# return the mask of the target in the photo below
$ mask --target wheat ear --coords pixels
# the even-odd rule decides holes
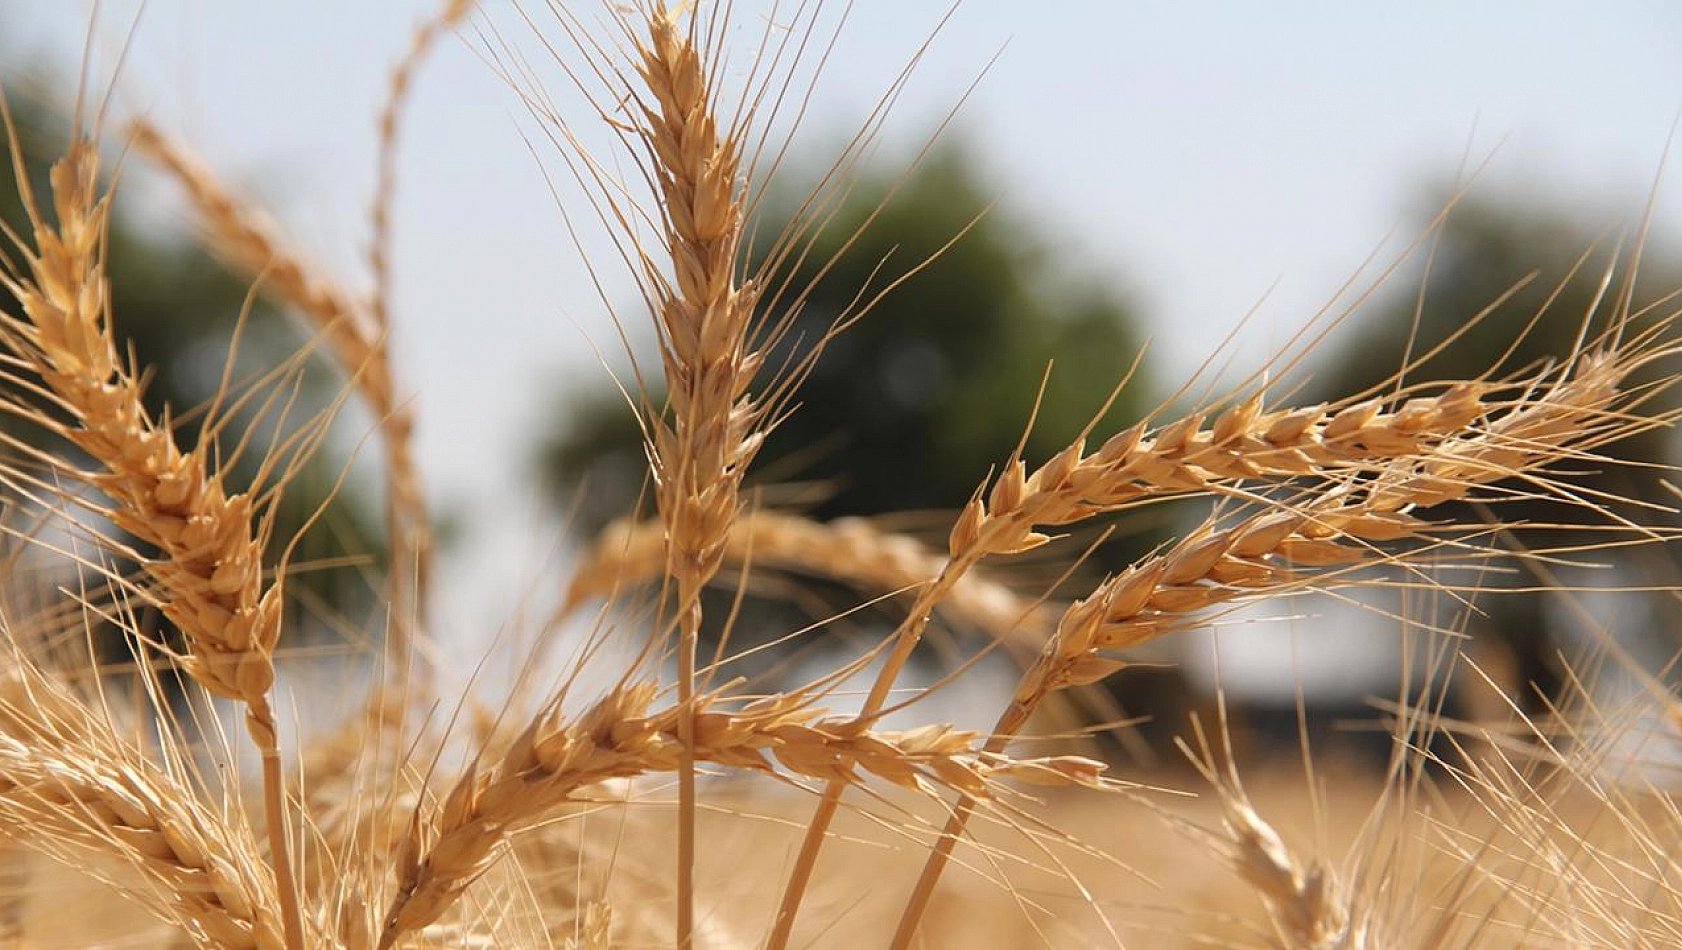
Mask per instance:
[[[1359,950],[1366,944],[1351,927],[1348,910],[1335,878],[1318,863],[1302,864],[1275,831],[1243,797],[1223,796],[1224,824],[1230,838],[1228,860],[1241,877],[1255,889],[1267,907],[1285,950]]]
[[[57,860],[76,865],[94,854],[121,858],[148,884],[144,894],[134,894],[138,904],[190,934],[198,947],[232,950],[283,950],[282,910],[255,844],[198,803],[197,795],[118,740],[103,719],[21,656],[13,655],[0,685],[0,830],[5,838],[23,842]]]
[[[675,583],[679,624],[678,699],[687,703],[696,696],[696,653],[702,619],[701,592],[722,564],[724,544],[738,512],[740,483],[758,447],[763,409],[747,391],[764,358],[750,349],[748,338],[759,294],[756,284],[736,280],[737,259],[745,224],[744,206],[737,184],[741,158],[739,142],[716,116],[712,70],[694,41],[695,17],[684,28],[661,0],[640,7],[647,29],[636,45],[637,68],[648,98],[638,97],[638,134],[648,153],[646,167],[658,193],[665,263],[644,257],[645,280],[659,333],[671,415],[651,419],[651,458],[657,505],[666,528],[668,574]],[[685,753],[679,772],[679,819],[677,857],[677,946],[687,950],[692,944],[695,819],[694,739],[684,718],[681,738]]]
[[[1391,560],[1373,544],[1425,537],[1435,527],[1411,512],[1463,498],[1479,486],[1524,474],[1657,423],[1618,413],[1621,382],[1637,368],[1661,355],[1652,349],[1583,353],[1565,376],[1547,375],[1534,380],[1524,399],[1490,422],[1435,446],[1415,459],[1402,459],[1370,481],[1351,482],[1294,505],[1222,527],[1213,518],[1164,554],[1150,558],[1105,581],[1092,595],[1070,606],[1037,662],[1021,678],[1009,706],[997,722],[987,749],[1001,752],[1051,692],[1100,680],[1125,665],[1099,652],[1136,645],[1183,626],[1199,612],[1261,592],[1277,592],[1313,580],[1316,569],[1333,568],[1346,573],[1350,566]],[[934,887],[966,825],[971,805],[960,799],[908,902],[893,945],[896,950],[908,947]]]
[[[310,319],[380,425],[386,473],[388,541],[392,561],[388,578],[389,660],[399,675],[409,670],[416,623],[421,623],[432,559],[432,540],[426,512],[424,485],[413,452],[414,416],[410,405],[397,399],[386,328],[371,318],[366,307],[326,279],[275,236],[273,228],[253,206],[235,197],[200,160],[143,119],[130,125],[130,139],[135,150],[177,180],[196,207],[209,248],[234,267],[261,281],[261,291]]]
[[[864,518],[845,518],[825,522],[758,508],[744,511],[733,524],[723,546],[723,563],[779,568],[839,581],[875,594],[915,590],[938,575],[945,558],[913,537],[882,530]],[[569,611],[586,601],[658,579],[666,563],[664,525],[653,522],[618,521],[603,530],[571,575],[562,608]],[[973,573],[959,580],[941,606],[949,615],[1004,640],[1040,647],[1054,617],[1005,585]]]
[[[1414,395],[1392,410],[1375,399],[1340,405],[1264,411],[1260,393],[1237,403],[1208,423],[1210,412],[1198,411],[1154,432],[1142,422],[1111,437],[1095,452],[1086,452],[1086,433],[1033,472],[1018,456],[1005,465],[989,492],[977,494],[959,515],[950,534],[947,564],[924,589],[893,636],[894,644],[861,710],[862,717],[876,714],[920,639],[931,612],[979,562],[990,556],[1022,553],[1050,540],[1037,527],[1068,524],[1155,498],[1216,490],[1227,484],[1317,476],[1336,481],[1387,471],[1399,458],[1435,459],[1433,466],[1415,473],[1401,496],[1430,505],[1455,498],[1456,485],[1494,481],[1520,468],[1530,446],[1550,449],[1549,436],[1570,437],[1579,453],[1605,443],[1600,430],[1634,431],[1603,414],[1621,376],[1665,354],[1651,345],[1654,330],[1622,351],[1579,354],[1574,376],[1561,377],[1559,368],[1506,385],[1467,381],[1442,384],[1434,395]],[[795,914],[843,790],[833,786],[819,803],[786,885],[769,948],[786,948]],[[1081,661],[1095,679],[1116,668],[1114,662],[1088,657]],[[1514,406],[1496,424],[1480,429],[1478,419]],[[1535,387],[1546,387],[1552,400],[1537,400]],[[1044,676],[1043,658],[1027,675]]]
[[[392,948],[402,935],[439,919],[472,881],[482,874],[510,833],[537,822],[587,787],[610,779],[679,770],[685,761],[684,722],[691,722],[697,759],[775,776],[779,769],[812,779],[857,783],[864,774],[930,796],[945,787],[983,798],[1001,777],[1045,784],[1098,784],[1103,765],[1084,758],[1065,756],[1015,761],[995,754],[976,755],[977,735],[938,724],[900,733],[869,730],[852,720],[825,720],[799,690],[727,710],[715,695],[650,712],[658,688],[645,684],[616,689],[575,721],[567,721],[555,707],[533,721],[494,764],[468,772],[451,790],[432,821],[415,820],[410,837],[397,850],[398,890],[386,916],[378,947]]]
[[[1284,479],[1364,470],[1381,460],[1426,449],[1462,430],[1486,410],[1487,385],[1463,381],[1432,395],[1418,395],[1391,411],[1377,401],[1267,411],[1260,392],[1217,413],[1202,409],[1156,430],[1141,422],[1109,438],[1096,451],[1086,451],[1087,432],[1033,472],[1018,455],[1007,462],[989,492],[980,492],[963,508],[950,533],[946,561],[919,593],[904,620],[891,636],[893,645],[860,711],[863,718],[875,715],[885,703],[895,680],[920,642],[932,612],[966,582],[974,567],[989,556],[1024,553],[1050,540],[1037,527],[1072,523],[1156,498],[1210,491],[1224,484],[1259,478]],[[832,784],[815,810],[785,887],[768,945],[769,950],[786,950],[799,905],[844,789]]]
[[[396,169],[401,120],[413,86],[414,78],[439,39],[465,21],[474,9],[477,0],[446,0],[440,10],[421,22],[411,34],[409,45],[388,76],[386,96],[378,118],[378,155],[375,192],[370,215],[373,234],[369,248],[369,266],[374,280],[368,308],[374,325],[382,335],[389,329],[389,308],[391,284],[391,248],[392,242],[391,211],[396,195]]]
[[[118,526],[159,549],[162,556],[144,562],[163,613],[184,633],[190,650],[182,665],[213,694],[244,704],[247,728],[262,757],[270,845],[290,950],[302,950],[302,932],[288,850],[276,721],[268,696],[274,680],[273,653],[282,632],[282,584],[264,582],[261,559],[266,523],[257,527],[257,502],[248,494],[229,494],[209,462],[210,440],[191,453],[180,449],[169,426],[155,421],[142,403],[140,383],[122,360],[110,327],[110,301],[103,263],[110,196],[100,194],[98,152],[91,142],[79,138],[50,172],[54,219],[50,224],[26,189],[25,199],[36,247],[22,251],[23,267],[6,275],[4,285],[21,303],[24,319],[7,319],[4,342],[24,364],[36,371],[70,422],[61,423],[45,413],[16,404],[7,406],[62,434],[101,465],[101,472],[67,474],[86,480],[115,503],[109,515]],[[20,182],[25,180],[21,159],[15,156]]]

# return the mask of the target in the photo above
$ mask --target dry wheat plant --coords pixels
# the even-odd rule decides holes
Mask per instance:
[[[1259,373],[1186,411],[1161,410],[1120,431],[1089,431],[1050,458],[1000,457],[936,546],[859,521],[820,523],[762,500],[748,477],[765,435],[798,406],[802,376],[894,280],[887,276],[815,342],[785,339],[805,292],[779,278],[833,209],[882,118],[870,115],[760,270],[742,264],[757,205],[805,105],[798,71],[827,54],[813,3],[773,11],[746,68],[729,68],[732,5],[636,3],[526,11],[580,109],[557,107],[540,71],[455,0],[419,29],[389,85],[367,294],[345,291],[290,248],[268,219],[161,129],[87,105],[45,191],[31,190],[13,139],[30,227],[5,235],[2,409],[59,446],[8,435],[3,460],[7,585],[0,611],[0,947],[140,946],[283,950],[438,948],[1127,946],[1386,947],[1682,945],[1682,814],[1662,766],[1682,718],[1677,696],[1607,639],[1601,659],[1642,686],[1610,706],[1584,676],[1546,720],[1450,724],[1418,696],[1390,711],[1397,751],[1388,774],[1330,792],[1314,769],[1283,794],[1277,777],[1237,775],[1218,717],[1185,724],[1185,751],[1203,779],[1176,790],[1177,771],[1112,776],[1094,759],[1031,741],[1047,709],[1128,665],[1132,649],[1264,599],[1372,585],[1444,596],[1464,622],[1488,564],[1517,562],[1501,503],[1543,497],[1570,507],[1606,548],[1664,541],[1663,514],[1578,485],[1575,474],[1612,465],[1617,441],[1672,421],[1647,407],[1672,381],[1659,365],[1678,351],[1670,299],[1635,300],[1633,272],[1585,252],[1580,271],[1602,289],[1573,349],[1543,365],[1493,366],[1481,378],[1428,381],[1429,354],[1399,354],[1392,384],[1330,405],[1293,406],[1275,385],[1323,334],[1322,322]],[[600,537],[565,580],[563,609],[534,633],[535,652],[559,635],[562,616],[596,618],[560,683],[527,678],[509,695],[439,696],[424,659],[432,547],[390,335],[389,212],[404,96],[429,47],[457,32],[476,38],[593,203],[564,213],[608,227],[636,285],[659,341],[659,364],[626,388],[647,444],[649,510]],[[111,172],[120,160],[165,170],[196,205],[204,242],[267,296],[312,321],[316,345],[379,422],[391,553],[375,683],[363,712],[327,736],[297,736],[285,678],[293,546],[275,535],[274,505],[330,421],[313,417],[266,443],[243,429],[253,415],[285,419],[298,360],[253,380],[226,379],[217,403],[155,415],[141,401],[148,370],[126,355],[105,267]],[[727,646],[703,653],[704,591],[753,568],[827,575],[883,601],[899,622],[878,644],[810,683],[740,679]],[[1023,663],[987,734],[936,724],[888,731],[937,689],[902,677],[937,611],[965,617]],[[1202,498],[1204,518],[1157,552],[1067,598],[1006,583],[1017,555],[1082,546],[1065,535],[1139,506]],[[91,631],[116,627],[142,648],[132,668],[96,669]],[[1536,571],[1592,552],[1531,549],[1521,559]],[[234,458],[265,452],[254,483],[229,483]],[[618,139],[616,155],[585,146],[593,121]],[[1453,635],[1455,616],[1394,621]],[[186,701],[166,698],[166,674],[191,680]],[[1434,658],[1456,663],[1451,635]]]

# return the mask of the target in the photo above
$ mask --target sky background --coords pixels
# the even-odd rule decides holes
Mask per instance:
[[[1027,2],[967,0],[944,28],[896,109],[881,147],[888,156],[914,151],[978,79],[952,130],[979,147],[1003,205],[1050,237],[1066,265],[1105,272],[1146,317],[1168,375],[1190,372],[1263,297],[1236,353],[1252,366],[1318,310],[1394,228],[1417,227],[1421,189],[1488,160],[1477,187],[1488,194],[1578,211],[1594,226],[1630,226],[1644,207],[1682,100],[1682,3],[1328,3]],[[485,55],[491,29],[530,49],[533,22],[553,32],[553,15],[541,3],[486,0],[476,27],[444,45],[419,79],[402,145],[395,247],[397,346],[401,384],[418,399],[420,453],[439,509],[464,528],[440,587],[442,635],[481,645],[554,566],[555,530],[530,489],[532,433],[549,427],[558,389],[591,387],[603,377],[595,348],[613,349],[614,336],[541,172],[556,155]],[[431,3],[225,0],[148,0],[105,0],[94,28],[97,81],[102,84],[133,25],[132,48],[114,99],[119,114],[145,113],[196,148],[225,177],[259,194],[301,247],[358,287],[373,172],[374,121],[388,68]],[[860,0],[820,83],[805,136],[825,144],[850,131],[943,15],[944,4]],[[71,76],[87,33],[88,6],[76,0],[0,0],[0,54]],[[162,227],[188,227],[168,190],[141,184],[124,199],[144,205]],[[632,286],[594,235],[582,250],[602,263],[610,299],[628,300]],[[1682,188],[1662,186],[1654,209],[1661,233],[1682,222]],[[766,24],[760,5],[737,3],[742,43]],[[565,83],[556,63],[534,54],[533,65],[558,89]],[[563,96],[555,104],[582,127],[592,118]]]

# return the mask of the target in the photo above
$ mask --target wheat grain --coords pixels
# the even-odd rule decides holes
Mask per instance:
[[[121,527],[163,550],[164,556],[145,565],[160,587],[165,614],[186,633],[193,652],[183,663],[215,694],[262,708],[273,679],[272,653],[280,634],[281,586],[263,584],[260,538],[252,533],[256,515],[251,496],[228,494],[203,451],[184,452],[142,405],[137,382],[122,363],[110,331],[101,246],[109,204],[97,192],[98,163],[92,145],[82,141],[52,172],[56,227],[34,215],[37,251],[25,257],[28,272],[8,275],[5,285],[19,298],[27,321],[9,320],[6,342],[17,356],[35,368],[74,423],[56,427],[105,467],[84,477],[119,504],[111,514]],[[8,409],[29,416],[30,408],[14,402]]]
[[[202,162],[143,119],[130,125],[129,136],[134,148],[176,179],[196,206],[210,249],[245,274],[261,278],[260,289],[309,318],[378,422],[385,452],[388,532],[392,561],[388,576],[389,653],[393,667],[401,673],[409,670],[414,629],[421,619],[432,557],[424,484],[413,454],[413,407],[398,399],[390,360],[388,327],[371,316],[366,308],[285,247],[255,207],[235,197]]]

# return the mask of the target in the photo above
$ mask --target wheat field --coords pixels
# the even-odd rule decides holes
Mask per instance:
[[[1664,947],[1682,944],[1681,818],[1670,775],[1682,714],[1666,669],[1642,663],[1586,616],[1594,649],[1540,714],[1495,667],[1459,652],[1491,564],[1579,602],[1557,568],[1627,549],[1663,556],[1670,508],[1608,492],[1586,474],[1613,468],[1663,487],[1666,473],[1620,460],[1620,444],[1673,423],[1676,293],[1637,295],[1641,240],[1587,250],[1570,276],[1599,287],[1570,348],[1541,363],[1497,363],[1473,378],[1432,379],[1430,353],[1397,353],[1389,384],[1330,403],[1297,405],[1286,379],[1329,329],[1313,323],[1255,374],[1116,428],[1095,421],[1058,453],[1000,457],[933,541],[867,519],[817,521],[757,483],[754,464],[770,432],[800,407],[800,384],[901,275],[888,275],[798,349],[787,340],[806,295],[783,279],[839,202],[879,120],[867,119],[761,265],[745,264],[765,183],[781,158],[781,110],[798,108],[797,68],[827,41],[807,4],[743,52],[730,3],[543,8],[561,75],[587,107],[566,113],[485,33],[487,55],[592,203],[571,213],[613,233],[619,258],[589,263],[630,277],[658,352],[625,387],[646,451],[645,504],[592,539],[557,589],[563,602],[507,648],[532,675],[450,696],[431,665],[430,593],[445,584],[414,446],[415,408],[391,349],[391,207],[405,98],[432,48],[476,21],[473,0],[450,0],[416,31],[389,79],[365,293],[340,286],[167,128],[110,110],[102,88],[81,90],[75,135],[37,186],[5,112],[29,227],[4,236],[1,405],[0,512],[7,569],[0,626],[0,947],[399,948],[1186,947]],[[1424,675],[1450,666],[1483,697],[1476,719],[1449,718],[1435,691],[1406,691],[1375,715],[1390,737],[1388,766],[1375,770],[1303,749],[1283,762],[1240,767],[1238,722],[1219,698],[1182,723],[1173,761],[1110,766],[1096,753],[1080,704],[1164,639],[1229,620],[1254,603],[1367,589],[1447,606],[1381,618],[1430,644]],[[158,169],[192,202],[206,247],[313,331],[307,351],[252,378],[229,371],[212,405],[148,408],[149,371],[125,345],[106,244],[124,162]],[[330,729],[300,732],[299,546],[277,508],[348,402],[374,419],[387,551],[372,629],[354,631],[372,678],[354,713]],[[774,569],[832,579],[895,618],[864,650],[825,650],[835,667],[809,680],[744,673],[714,598]],[[1016,678],[984,733],[917,716],[946,685],[910,675],[938,615],[985,632],[943,676],[961,682],[983,656],[1009,655]],[[1093,527],[1168,502],[1198,513],[1162,546],[1107,576],[1077,571]],[[264,441],[251,414],[286,406],[307,359],[337,367],[343,400]],[[1586,543],[1502,513],[1537,498],[1553,502]],[[94,639],[115,629],[134,647],[132,663],[103,664]],[[755,641],[824,637],[814,629],[755,631]],[[233,474],[248,451],[262,456],[249,482]],[[1066,583],[1033,589],[1049,562]]]

